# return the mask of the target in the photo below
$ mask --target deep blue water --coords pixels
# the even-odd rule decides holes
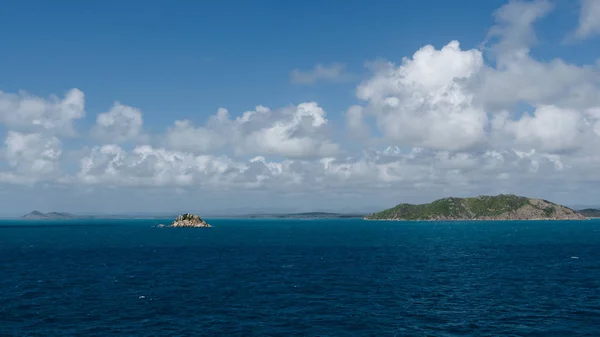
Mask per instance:
[[[0,336],[430,336],[600,336],[600,221],[553,222],[374,222],[359,220],[242,220],[212,219],[213,229],[153,228],[160,220],[0,221]]]

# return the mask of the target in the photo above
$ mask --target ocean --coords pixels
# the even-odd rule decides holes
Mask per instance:
[[[357,219],[315,220],[207,219],[215,228],[155,228],[162,220],[142,220],[0,221],[0,336],[562,336],[600,336],[600,220],[578,221],[420,222],[365,221]]]

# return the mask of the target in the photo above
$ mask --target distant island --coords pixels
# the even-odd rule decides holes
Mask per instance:
[[[157,227],[182,227],[203,228],[213,227],[203,220],[197,215],[188,213],[177,216],[170,226],[166,226],[162,224]]]
[[[250,214],[238,216],[235,217],[248,218],[263,218],[286,219],[333,219],[364,218],[366,214],[352,213],[342,213],[320,212],[305,212],[301,213],[296,213],[274,214],[265,213],[263,214]]]
[[[23,216],[22,217],[22,218],[27,219],[68,219],[77,218],[77,216],[73,214],[69,213],[61,212],[54,212],[44,213],[37,211],[33,211]]]
[[[600,218],[600,209],[594,208],[587,208],[577,211],[577,212],[582,215],[589,218]]]
[[[402,203],[392,208],[370,215],[364,219],[371,220],[583,220],[588,218],[568,207],[540,199],[529,198],[521,196],[500,194],[496,196],[482,196],[467,198],[458,198],[454,197],[439,199],[427,204],[412,204]]]
[[[166,213],[158,214],[154,213],[118,214],[76,214],[61,212],[54,212],[44,213],[37,211],[33,211],[20,217],[24,219],[159,219],[174,218],[178,216],[176,213]],[[257,219],[265,218],[276,219],[332,219],[355,218],[363,218],[369,214],[361,213],[345,213],[323,212],[304,212],[302,213],[266,213],[234,214],[230,215],[222,214],[214,214],[209,217],[214,218],[234,218]]]

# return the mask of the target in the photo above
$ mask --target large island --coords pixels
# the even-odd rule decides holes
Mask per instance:
[[[371,220],[583,220],[587,218],[568,207],[545,200],[505,194],[494,196],[482,196],[467,198],[456,198],[452,197],[440,199],[427,204],[412,204],[402,203],[392,208],[370,215],[364,219]]]

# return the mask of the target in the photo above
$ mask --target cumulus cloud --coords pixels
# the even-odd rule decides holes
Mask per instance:
[[[107,112],[99,114],[96,119],[96,124],[92,131],[93,136],[103,142],[120,143],[132,140],[140,139],[142,136],[142,129],[143,123],[142,114],[140,110],[136,108],[120,104],[119,102],[115,102],[112,108]]]
[[[328,65],[318,64],[312,69],[304,71],[297,69],[292,70],[290,77],[291,82],[297,84],[302,84],[304,85],[313,84],[320,81],[339,82],[351,81],[354,77],[354,76],[346,70],[346,65],[339,63],[333,63]]]
[[[580,9],[579,24],[577,29],[574,36],[580,39],[585,39],[600,34],[600,1],[594,0],[580,0]]]
[[[65,136],[71,136],[75,134],[73,122],[85,116],[84,103],[84,93],[77,89],[72,89],[65,94],[63,99],[53,96],[47,99],[39,97],[23,92],[16,94],[7,93],[0,91],[0,122],[13,130],[36,132],[41,132]]]
[[[529,54],[530,47],[537,41],[533,27],[534,22],[544,17],[553,7],[548,1],[512,1],[495,12],[497,24],[492,27],[488,36],[491,54],[496,57],[496,65],[485,64],[483,52],[477,49],[461,50],[458,41],[452,41],[439,49],[427,44],[410,58],[404,58],[400,65],[380,61],[372,65],[372,76],[357,86],[357,97],[367,102],[366,107],[354,107],[352,113],[346,116],[348,130],[359,130],[363,111],[375,117],[379,130],[388,142],[401,147],[420,147],[436,150],[459,151],[480,151],[485,148],[505,150],[515,148],[552,153],[578,150],[591,144],[598,144],[595,129],[598,124],[598,115],[592,112],[600,105],[600,73],[597,65],[573,65],[557,59],[546,62],[535,61]],[[522,103],[536,107],[532,116],[515,110]]]
[[[365,117],[364,108],[359,105],[354,105],[349,108],[345,113],[346,126],[350,137],[359,139],[364,138],[368,138],[370,135],[370,130],[368,124],[366,124]]]
[[[482,53],[476,49],[462,51],[458,41],[452,41],[438,51],[431,45],[424,46],[410,58],[404,58],[401,64],[397,66],[391,62],[378,65],[375,69],[373,76],[359,85],[357,89],[357,97],[368,102],[367,111],[376,117],[378,126],[389,141],[404,146],[413,146],[449,150],[459,150],[475,146],[484,139],[487,116],[482,107],[475,104],[473,94],[467,86],[467,81],[479,72],[483,65]]]
[[[298,160],[270,161],[261,156],[245,161],[235,161],[223,156],[199,155],[147,146],[141,146],[129,151],[114,145],[93,148],[88,155],[81,160],[77,178],[82,183],[90,185],[109,185],[139,187],[169,186],[229,189],[241,188],[248,189],[267,189],[271,191],[298,190],[313,192],[361,190],[367,192],[385,188],[391,184],[401,184],[408,189],[424,191],[430,193],[439,188],[457,188],[466,191],[481,188],[492,188],[496,181],[489,178],[502,180],[507,185],[518,179],[532,177],[539,173],[560,173],[565,167],[560,157],[531,152],[507,151],[499,152],[489,151],[478,153],[439,151],[423,149],[413,149],[407,152],[392,148],[381,151],[375,150],[358,158],[324,158],[314,161]]]
[[[232,135],[229,126],[230,123],[228,110],[224,108],[219,108],[215,115],[210,116],[205,125],[197,127],[189,120],[176,120],[173,126],[169,128],[165,136],[165,145],[171,148],[179,150],[203,153],[220,149],[232,141]]]
[[[327,137],[327,123],[326,112],[315,102],[306,102],[298,105],[278,109],[274,111],[264,106],[257,106],[254,110],[245,112],[240,116],[232,119],[226,109],[220,108],[216,114],[210,117],[205,126],[194,127],[190,121],[176,121],[174,127],[169,129],[166,138],[166,143],[176,149],[197,152],[205,152],[219,149],[227,145],[237,155],[277,155],[296,158],[328,156],[337,153],[340,148]]]
[[[295,161],[287,160],[279,162],[267,161],[264,157],[260,156],[244,161],[236,161],[225,156],[203,155],[195,155],[188,152],[176,151],[148,146],[139,146],[130,151],[115,145],[106,145],[93,148],[80,162],[80,167],[77,177],[78,181],[87,185],[108,185],[138,187],[161,187],[166,186],[184,188],[190,187],[212,189],[231,189],[236,188],[253,189],[268,188],[279,190],[289,185],[300,186],[304,181],[303,176],[307,173],[300,168]]]
[[[527,56],[518,61],[508,64],[501,70],[489,67],[485,67],[474,90],[477,100],[485,104],[486,110],[508,109],[520,102],[528,102],[533,105],[538,104],[571,107],[583,110],[600,105],[600,96],[598,96],[598,86],[600,82],[600,69],[595,65],[576,66],[557,59],[547,62],[539,62]]]
[[[12,170],[7,172],[0,172],[0,180],[5,182],[14,183],[23,183],[28,184],[47,179],[52,179],[56,178],[59,171],[59,160],[62,154],[61,143],[57,137],[51,136],[46,136],[36,133],[21,133],[13,131],[9,131],[5,139],[4,144],[3,155]]]
[[[76,177],[85,184],[105,184],[137,186],[187,186],[194,182],[207,184],[212,182],[216,179],[226,180],[228,171],[235,167],[228,159],[211,156],[197,156],[187,153],[167,150],[163,148],[155,148],[146,145],[136,147],[130,152],[116,145],[106,145],[92,148],[88,155],[81,159],[79,172]],[[210,179],[195,179],[207,177]]]
[[[169,147],[182,150],[197,152],[207,152],[216,150],[224,146],[227,142],[228,135],[217,132],[216,131],[206,127],[195,127],[191,121],[187,120],[177,120],[172,127],[168,129],[165,139],[165,142]]]
[[[590,129],[584,122],[584,115],[578,111],[573,109],[563,109],[553,106],[540,106],[534,112],[532,116],[526,114],[518,120],[509,120],[506,115],[498,115],[494,124],[501,132],[505,132],[514,137],[517,146],[524,146],[529,149],[536,149],[550,153],[574,150],[584,144],[584,138]]]
[[[288,107],[275,112],[263,107],[259,107],[254,111],[247,112],[241,117],[234,121],[235,128],[240,131],[242,141],[238,141],[237,151],[244,153],[282,155],[288,157],[321,157],[336,154],[339,146],[326,139],[324,133],[328,122],[325,111],[315,102],[301,103],[294,107]]]
[[[543,62],[533,59],[530,54],[530,48],[538,42],[533,24],[545,16],[553,9],[553,5],[547,0],[529,1],[518,1],[514,0],[503,6],[494,13],[497,23],[490,30],[486,42],[490,43],[488,47],[496,61],[496,67],[485,66],[477,77],[479,81],[474,86],[477,100],[484,103],[486,110],[507,109],[520,102],[527,102],[533,105],[555,105],[583,109],[600,105],[598,90],[600,83],[600,69],[597,64],[578,66],[557,58]]]
[[[549,1],[535,1],[529,2],[513,1],[498,10],[495,15],[499,23],[491,29],[490,35],[501,37],[498,43],[491,48],[498,58],[497,67],[485,66],[472,87],[477,99],[493,117],[491,130],[500,133],[489,136],[497,143],[551,153],[580,150],[585,147],[596,146],[599,140],[594,134],[593,129],[598,122],[599,116],[593,113],[600,104],[600,69],[597,64],[585,65],[569,64],[559,58],[544,62],[538,61],[530,56],[530,47],[537,42],[533,26],[536,21],[542,18],[553,8]],[[522,114],[518,119],[511,119],[507,110],[513,109],[520,102],[536,107],[532,115]]]

